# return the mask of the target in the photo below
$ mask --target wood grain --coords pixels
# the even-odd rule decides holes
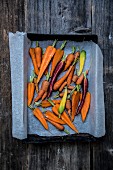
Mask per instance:
[[[107,0],[83,0],[67,0],[63,1],[57,0],[50,0],[46,1],[42,0],[5,0],[1,0],[0,7],[0,22],[1,20],[0,29],[0,97],[0,140],[0,170],[19,170],[24,169],[35,170],[76,170],[88,170],[103,169],[101,170],[113,169],[113,119],[113,102],[112,98],[113,94],[113,48],[113,36],[112,32],[113,28],[113,1]],[[96,142],[84,142],[78,141],[70,143],[69,142],[61,143],[35,144],[26,144],[21,141],[12,138],[11,131],[12,124],[11,119],[11,90],[10,67],[9,53],[8,40],[8,32],[23,31],[39,33],[68,34],[75,34],[76,28],[80,27],[88,27],[92,29],[92,34],[97,34],[99,38],[99,46],[101,47],[104,57],[104,82],[105,98],[106,120],[106,136],[100,140]]]

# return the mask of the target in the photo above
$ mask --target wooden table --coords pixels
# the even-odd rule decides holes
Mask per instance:
[[[1,0],[0,3],[0,72],[0,134],[1,144],[0,150],[1,148],[0,157],[1,155],[0,164],[0,170],[28,170],[83,170],[113,170],[113,36],[113,1],[107,0],[47,0]],[[106,122],[106,135],[101,139],[95,142],[85,142],[77,141],[70,143],[59,143],[37,144],[26,144],[22,143],[22,141],[12,138],[11,131],[12,124],[11,117],[12,113],[11,108],[11,89],[10,66],[9,55],[8,36],[8,32],[22,31],[39,33],[58,34],[75,34],[75,32],[78,27],[86,27],[91,29],[91,34],[98,34],[98,39],[99,45],[102,50],[104,57],[104,88],[105,100]]]

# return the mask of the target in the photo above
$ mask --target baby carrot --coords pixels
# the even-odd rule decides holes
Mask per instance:
[[[29,51],[29,53],[31,57],[34,68],[34,72],[35,72],[37,76],[39,72],[37,65],[37,63],[35,55],[34,48],[30,48]]]
[[[84,76],[88,74],[88,70],[87,70],[81,74],[78,78],[76,82],[77,85],[80,85],[82,82],[84,78]]]
[[[66,59],[66,63],[64,69],[64,71],[66,71],[72,63],[74,61],[74,57],[75,47],[72,47],[72,53],[70,55],[69,53]]]
[[[61,92],[67,84],[67,81],[65,81],[61,86],[59,89],[59,92]]]
[[[46,75],[46,80],[45,80],[42,82],[41,88],[37,96],[34,100],[34,102],[36,102],[41,99],[41,98],[44,99],[47,96],[47,91],[49,87],[49,81],[48,80],[49,80],[49,74]],[[44,94],[44,93],[46,93]],[[44,96],[43,96],[44,95]],[[43,97],[43,98],[42,97]]]
[[[46,111],[46,113],[44,114],[46,118],[47,118],[57,123],[64,125],[66,123],[64,121],[59,118],[50,111]]]
[[[66,41],[64,41],[60,48],[56,50],[56,52],[53,58],[52,65],[50,73],[51,78],[52,76],[56,66],[61,59],[64,54],[64,52],[63,48],[65,47]]]
[[[83,123],[84,122],[86,118],[90,105],[91,101],[91,96],[90,92],[87,92],[83,106],[81,110],[81,115]]]
[[[39,108],[35,108],[34,110],[33,108],[33,113],[36,118],[40,121],[46,130],[48,130],[48,126],[47,122],[44,117],[44,116],[40,110]]]
[[[72,96],[72,112],[71,119],[73,122],[76,114],[76,112],[80,98],[80,92],[79,91],[75,91]]]
[[[72,66],[72,68],[67,78],[67,86],[69,86],[71,84],[73,75],[75,70],[75,66]]]
[[[47,100],[43,100],[40,105],[43,107],[46,107],[44,108],[52,106],[50,102]],[[51,101],[55,104],[60,104],[61,100],[53,100]]]
[[[78,76],[80,76],[84,67],[85,62],[86,58],[86,51],[82,50],[80,53],[80,60],[79,64],[80,62],[79,67]]]
[[[42,51],[41,47],[38,46],[38,41],[36,41],[36,47],[34,49],[36,60],[38,68],[40,68],[41,64],[42,56]]]
[[[56,51],[56,48],[54,47],[56,43],[56,40],[55,40],[52,46],[48,46],[46,49],[45,53],[44,54],[43,61],[42,61],[39,73],[37,80],[37,84],[39,82],[44,73],[50,62]]]
[[[72,80],[75,84],[78,78],[77,74],[76,76],[75,74],[72,79]]]
[[[51,120],[47,118],[45,119],[48,121],[59,130],[62,131],[64,131],[64,126],[58,123]]]
[[[34,77],[30,76],[30,81],[27,86],[27,104],[29,107],[33,99],[34,95],[35,88],[35,84],[33,82],[33,78]]]

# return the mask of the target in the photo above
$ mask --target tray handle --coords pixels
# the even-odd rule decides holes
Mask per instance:
[[[92,31],[92,29],[87,27],[86,28],[84,27],[78,27],[73,31],[76,33],[82,34],[87,33],[91,33]]]

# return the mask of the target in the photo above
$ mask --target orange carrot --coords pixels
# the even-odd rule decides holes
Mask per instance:
[[[44,74],[45,75],[47,75],[48,71],[49,64],[48,67],[45,69]],[[42,61],[43,61],[44,55],[43,53],[42,57]]]
[[[61,119],[72,129],[77,133],[79,133],[75,126],[74,125],[69,118],[66,112],[64,111],[61,115]],[[59,116],[58,107],[59,109],[59,104],[57,104],[52,107],[52,111],[58,116]]]
[[[64,131],[64,126],[58,123],[51,120],[47,118],[45,119],[48,121],[59,130],[62,131]]]
[[[41,102],[41,106],[47,108],[45,107],[49,107],[52,106],[50,102],[48,100],[44,100]],[[60,104],[61,100],[53,100],[51,101],[55,104]]]
[[[55,49],[54,47],[56,43],[56,39],[52,46],[49,46],[47,47],[45,52],[44,55],[43,61],[42,61],[40,69],[37,80],[37,82],[38,84],[40,80],[43,75],[44,72],[48,66],[50,62],[56,51],[56,47]]]
[[[67,84],[67,81],[65,81],[61,86],[59,89],[60,93]]]
[[[84,74],[88,75],[86,74],[88,74],[88,70],[87,70],[81,74],[78,78],[76,82],[77,85],[80,85],[82,82],[84,78]]]
[[[47,96],[47,91],[43,94],[42,98],[42,102]]]
[[[70,86],[72,85],[68,86],[69,91],[70,90],[72,90],[76,87],[74,86]]]
[[[67,85],[68,87],[71,83],[73,75],[75,70],[75,66],[72,66],[72,68],[67,78]]]
[[[75,74],[72,79],[72,80],[75,84],[78,78],[77,74],[76,76]]]
[[[59,118],[50,111],[46,111],[46,113],[44,114],[46,118],[47,118],[53,121],[63,125],[65,124],[65,122]]]
[[[45,79],[42,83],[41,88],[38,94],[38,95],[34,100],[34,102],[36,102],[40,99],[41,99],[45,92],[47,92],[49,86],[49,82],[46,80]]]
[[[38,41],[36,41],[36,46],[34,50],[37,64],[37,65],[39,69],[41,65],[42,51],[41,47],[38,46]]]
[[[46,130],[48,130],[48,126],[47,122],[44,117],[44,116],[40,110],[39,108],[35,108],[33,111],[34,116],[37,117],[37,118],[42,124]]]
[[[58,80],[54,85],[54,90],[58,90],[62,84],[66,79],[71,71],[73,66],[70,66],[69,70],[67,71],[65,75]]]
[[[34,95],[35,88],[35,84],[33,83],[34,77],[34,73],[31,77],[30,75],[30,82],[28,82],[27,87],[27,104],[29,107],[33,99]]]
[[[29,53],[31,57],[34,68],[34,72],[38,75],[39,71],[37,65],[36,59],[34,51],[34,48],[30,48],[29,51]]]
[[[58,97],[63,97],[64,93],[63,91],[62,93],[60,93]],[[71,91],[72,90],[68,90],[67,93],[69,94]]]
[[[37,78],[34,78],[34,82],[37,94],[38,94],[38,89]]]
[[[68,99],[66,101],[66,109],[69,115],[71,115],[71,106],[72,108],[71,104],[71,100],[69,99]]]
[[[64,71],[66,71],[72,63],[73,62],[75,57],[74,58],[75,47],[72,47],[72,53],[70,55],[69,53],[66,59],[66,63],[64,69]]]
[[[86,118],[90,105],[91,101],[91,96],[90,92],[87,92],[85,99],[84,104],[81,110],[81,115],[83,123],[84,122]]]
[[[79,91],[75,91],[72,96],[72,114],[71,119],[73,122],[76,114],[76,112],[80,98],[80,92]]]
[[[31,103],[33,99],[34,94],[35,86],[33,82],[29,82],[27,88],[27,105],[29,106]]]
[[[52,68],[51,66],[50,76],[52,77],[54,71],[56,66],[61,59],[64,54],[64,50],[62,49],[65,47],[66,41],[64,41],[64,42],[59,49],[57,49],[52,62]]]

